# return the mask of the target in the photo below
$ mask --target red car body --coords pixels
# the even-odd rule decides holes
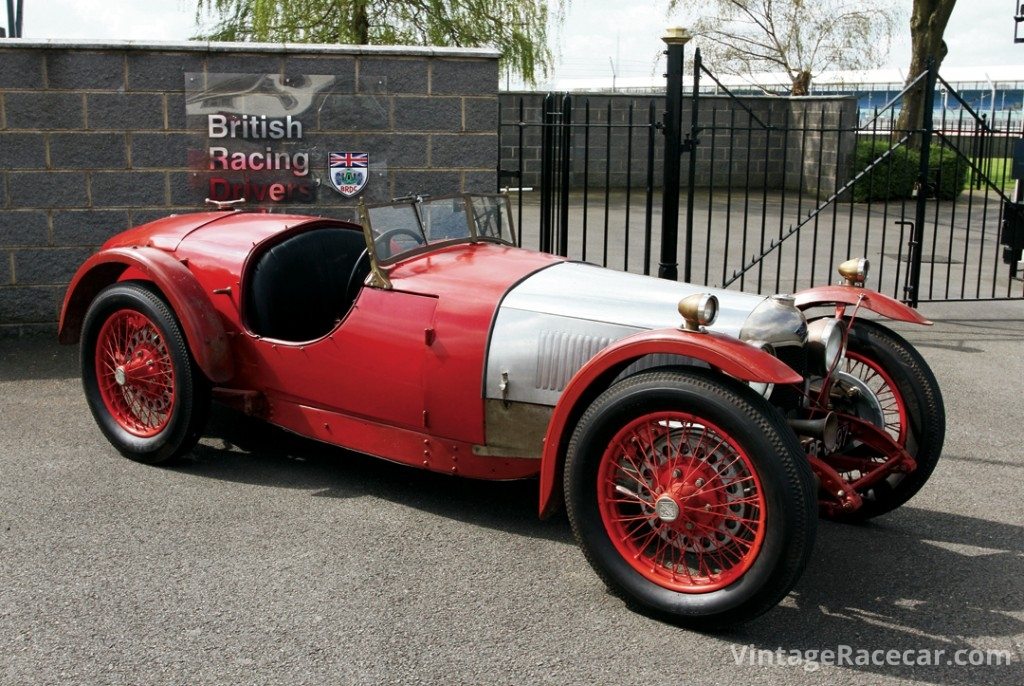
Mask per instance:
[[[460,244],[400,263],[390,273],[393,290],[362,289],[350,315],[327,338],[299,343],[258,337],[245,327],[243,305],[247,261],[266,243],[319,226],[362,227],[337,220],[295,215],[222,211],[170,216],[116,235],[78,269],[67,291],[60,316],[59,339],[65,343],[77,342],[85,310],[95,294],[112,282],[140,279],[156,283],[181,319],[195,361],[218,387],[220,399],[242,405],[258,397],[268,405],[257,410],[273,423],[304,435],[383,458],[441,472],[486,479],[514,479],[545,474],[540,511],[549,511],[555,471],[531,459],[475,457],[472,449],[486,440],[481,387],[488,334],[498,305],[510,287],[532,273],[564,258],[492,243]],[[712,358],[713,366],[743,380],[765,383],[791,383],[800,378],[776,358],[720,335],[713,345],[678,330],[642,333],[601,354],[569,386],[548,430],[547,462],[557,460],[553,453],[573,407],[600,372],[625,360],[668,349]],[[852,302],[865,291],[839,286],[806,291],[797,298],[803,307],[834,302]],[[875,308],[892,318],[926,323],[915,310],[886,296],[872,292]],[[339,365],[339,360],[359,360],[353,365]]]
[[[77,270],[63,302],[58,337],[66,344],[83,340],[83,377],[93,412],[107,436],[128,456],[146,457],[136,446],[174,431],[175,445],[188,446],[201,432],[189,394],[202,392],[294,433],[417,468],[493,481],[540,476],[539,511],[545,517],[563,500],[572,482],[576,535],[603,577],[628,599],[696,623],[742,621],[769,609],[796,582],[814,532],[800,508],[815,508],[829,515],[853,514],[888,479],[900,479],[918,469],[907,439],[924,424],[926,469],[903,492],[867,509],[867,517],[897,507],[920,487],[941,451],[944,413],[934,378],[901,338],[870,323],[853,324],[862,309],[907,322],[929,323],[913,309],[862,286],[867,263],[845,267],[847,285],[815,287],[794,296],[757,297],[607,272],[513,245],[478,228],[472,198],[462,200],[470,235],[432,241],[417,210],[421,249],[381,257],[374,245],[407,228],[386,230],[327,218],[225,211],[172,216],[115,235]],[[731,433],[714,422],[736,423],[736,436],[758,423],[748,419],[763,415],[780,438],[745,450],[779,451],[775,457],[735,452],[749,476],[727,476],[735,482],[756,484],[756,493],[733,507],[754,507],[757,536],[745,541],[736,529],[720,530],[739,546],[752,546],[741,561],[721,560],[700,573],[702,580],[662,579],[656,562],[687,529],[728,519],[725,485],[698,491],[705,483],[727,478],[705,455],[677,453],[703,472],[695,486],[684,468],[646,477],[639,487],[630,484],[643,471],[627,464],[632,447],[624,437],[601,457],[620,481],[598,498],[603,517],[614,516],[623,497],[642,511],[631,518],[649,522],[665,541],[651,554],[648,530],[625,529],[636,551],[619,540],[610,556],[601,530],[586,524],[598,515],[577,510],[592,501],[589,472],[579,465],[600,457],[601,420],[589,417],[605,406],[629,412],[629,386],[644,380],[644,403],[656,408],[666,394],[694,404],[708,414],[649,412],[645,430],[672,436],[691,431]],[[315,336],[293,340],[256,333],[260,301],[254,286],[262,258],[324,228],[344,233],[352,249],[362,251],[340,293],[346,306]],[[494,347],[508,343],[496,331],[520,333],[519,347],[505,347],[506,358],[521,364],[513,384],[532,377],[530,364],[546,365],[534,334],[557,320],[598,334],[554,334],[560,348],[551,367],[561,382],[506,398],[507,374],[495,392]],[[132,383],[146,385],[159,358],[169,380],[164,392],[173,410],[146,432],[133,431]],[[117,338],[111,322],[140,321],[130,356],[102,350],[96,341]],[[758,550],[765,531],[782,541],[792,525],[798,535],[785,544],[789,563],[775,558],[760,561]],[[740,303],[733,310],[731,334],[708,329],[719,312],[719,298]],[[808,337],[808,321],[800,310],[825,305],[834,309],[834,319],[814,322],[818,338]],[[675,545],[680,555],[696,555],[731,543],[697,542]],[[655,326],[631,312],[631,299],[656,305]],[[583,304],[565,303],[581,295],[588,277],[603,295]],[[713,314],[687,314],[686,300],[713,301]],[[560,279],[575,279],[576,295],[545,291]],[[730,397],[726,408],[693,394],[709,378],[708,396]],[[176,378],[195,366],[201,373],[197,392]],[[665,325],[665,305],[673,312],[677,302],[686,326]],[[783,487],[792,504],[764,497],[762,491]],[[753,578],[743,596],[731,596],[725,586]],[[790,345],[801,372],[788,365],[776,354]],[[815,372],[806,366],[810,351],[829,362]],[[774,461],[803,461],[797,473],[782,471]],[[575,457],[570,441],[591,441],[589,452]],[[299,273],[303,262],[281,271],[278,284]],[[852,347],[845,373],[837,369],[849,341]],[[764,401],[783,388],[776,411]],[[617,309],[621,319],[599,314],[606,306]],[[844,446],[835,445],[839,415]],[[708,593],[714,605],[687,595]],[[899,412],[881,403],[891,395]],[[646,487],[658,503],[637,494]]]
[[[473,447],[486,441],[481,386],[489,331],[498,305],[510,287],[532,273],[564,258],[493,243],[459,244],[399,263],[389,274],[393,290],[362,289],[349,316],[327,337],[302,344],[253,335],[244,325],[245,275],[248,259],[266,243],[324,225],[343,227],[362,232],[360,225],[299,215],[223,211],[170,216],[116,235],[78,269],[67,291],[60,316],[59,339],[65,343],[77,342],[86,307],[98,291],[113,282],[139,279],[156,283],[181,319],[195,361],[217,386],[219,399],[249,408],[279,426],[319,440],[413,466],[470,477],[503,480],[546,474],[541,512],[549,512],[555,469],[543,469],[536,459],[475,457]],[[599,372],[630,358],[670,350],[712,357],[716,366],[743,380],[767,383],[792,383],[800,378],[777,359],[727,337],[716,336],[715,345],[677,330],[640,334],[607,351],[584,370],[569,388],[547,436],[556,446],[572,407]]]

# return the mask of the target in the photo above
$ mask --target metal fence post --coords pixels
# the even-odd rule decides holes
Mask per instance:
[[[549,92],[543,100],[542,111],[541,135],[540,214],[540,232],[538,249],[542,252],[553,253],[553,221],[554,203],[553,192],[555,164],[555,143],[554,133],[555,119],[553,110],[555,101],[555,95]]]
[[[922,128],[917,196],[916,201],[915,221],[910,256],[910,271],[908,275],[908,283],[905,289],[906,298],[909,305],[916,308],[919,304],[920,290],[920,280],[923,249],[924,225],[926,218],[926,205],[930,190],[929,174],[930,168],[930,149],[934,124],[933,118],[934,92],[936,84],[937,70],[933,59],[929,58],[927,65],[927,76],[925,80],[924,104],[922,116]]]
[[[560,165],[559,180],[560,184],[558,241],[557,242],[556,253],[563,257],[568,256],[569,240],[569,204],[571,173],[572,117],[573,99],[568,93],[563,96],[561,109],[560,142]]]
[[[691,101],[691,125],[689,135],[684,145],[684,150],[689,153],[688,166],[687,189],[688,195],[686,209],[684,280],[687,283],[691,282],[692,264],[694,198],[696,167],[696,149],[700,128],[698,124],[699,106],[699,91],[701,63],[701,49],[697,48],[694,54],[693,65],[694,74]]]
[[[663,132],[666,138],[664,162],[661,251],[658,276],[664,279],[678,280],[678,239],[681,145],[682,86],[684,45],[692,38],[686,28],[668,28],[663,40],[667,44],[666,97],[666,108]]]

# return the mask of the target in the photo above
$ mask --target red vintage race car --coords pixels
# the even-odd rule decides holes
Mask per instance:
[[[361,208],[361,225],[328,218],[232,211],[168,217],[115,236],[81,266],[68,289],[60,318],[60,341],[80,344],[84,392],[101,431],[127,457],[155,465],[187,453],[202,434],[212,397],[306,437],[420,468],[476,479],[538,478],[541,517],[564,505],[576,537],[596,573],[633,607],[705,629],[745,621],[774,607],[794,586],[811,553],[818,515],[851,520],[876,516],[902,505],[922,487],[939,459],[945,432],[944,404],[934,377],[921,355],[901,337],[864,314],[928,325],[914,309],[864,287],[868,261],[853,259],[839,266],[844,283],[770,298],[622,273],[515,247],[510,208],[504,196],[461,195]],[[827,314],[808,319],[803,311],[821,305]]]

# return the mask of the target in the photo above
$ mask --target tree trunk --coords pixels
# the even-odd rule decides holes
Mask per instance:
[[[912,56],[906,84],[910,83],[927,69],[929,57],[934,60],[934,67],[937,71],[947,53],[947,46],[942,38],[956,0],[914,0],[910,23],[912,42]],[[925,95],[925,78],[918,85],[904,96],[901,110],[893,136],[898,137],[909,130],[922,127]],[[914,135],[910,141],[911,147],[920,148],[920,136]]]
[[[367,0],[357,0],[353,5],[353,13],[352,18],[357,44],[364,45],[369,44],[369,21],[367,5]]]
[[[791,95],[796,96],[802,96],[809,95],[810,86],[812,75],[810,71],[805,69],[798,72],[792,79],[792,84]]]

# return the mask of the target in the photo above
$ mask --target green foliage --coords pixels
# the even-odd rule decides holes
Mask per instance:
[[[853,200],[857,202],[910,198],[913,194],[920,167],[920,152],[904,146],[895,150],[858,180],[853,188]],[[951,149],[932,144],[929,155],[930,180],[937,185],[937,198],[945,200],[953,200],[965,189],[969,168],[967,162]],[[859,173],[867,168],[869,164],[883,156],[889,149],[888,139],[867,137],[857,141],[854,160],[854,174]]]
[[[993,186],[1008,195],[1013,192],[1016,180],[1012,177],[1012,158],[1006,157],[993,157],[989,158],[973,158],[973,162],[987,177],[991,182]],[[968,170],[967,174],[969,180],[970,174]]]
[[[463,47],[493,47],[502,53],[502,64],[533,84],[541,73],[546,76],[552,57],[548,44],[548,19],[561,21],[566,0],[550,3],[545,0],[197,0],[197,24],[208,18],[215,22],[211,30],[196,37],[209,40],[388,45],[433,45]],[[557,6],[552,18],[549,3]]]
[[[930,150],[929,161],[932,182],[937,184],[937,198],[945,200],[953,200],[965,189],[968,174],[969,166],[966,160],[959,156],[954,150],[936,145],[933,145]]]
[[[895,150],[885,159],[872,168],[867,174],[856,182],[853,188],[853,200],[858,202],[907,198],[911,197],[919,171],[919,155],[916,151],[903,147]],[[884,154],[889,148],[889,142],[883,138],[868,138],[858,140],[855,151],[853,172],[859,173]]]

